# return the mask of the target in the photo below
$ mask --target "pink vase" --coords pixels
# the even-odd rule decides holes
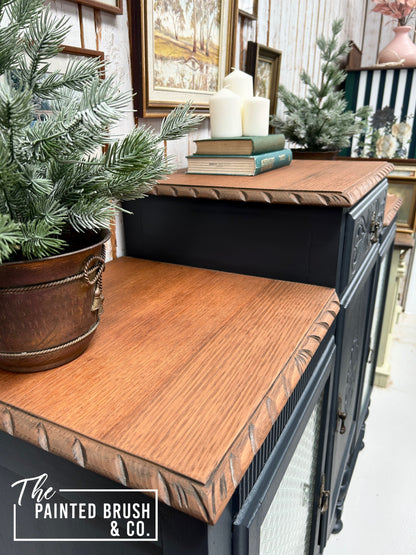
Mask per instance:
[[[393,40],[379,53],[378,60],[378,64],[397,64],[402,67],[416,67],[416,44],[413,43],[409,36],[409,32],[413,28],[409,26],[398,26],[393,29],[395,36]]]

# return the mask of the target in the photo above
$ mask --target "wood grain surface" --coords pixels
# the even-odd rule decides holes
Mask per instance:
[[[194,175],[181,172],[175,173],[156,185],[150,194],[157,195],[202,198],[217,200],[234,200],[246,202],[255,202],[350,207],[356,203],[395,168],[392,164],[385,162],[342,160],[295,160],[288,166],[253,176]]]
[[[162,501],[207,522],[214,523],[218,518],[336,316],[340,305],[333,289],[128,258],[121,258],[108,264],[104,276],[105,310],[92,345],[80,358],[60,368],[37,374],[15,374],[0,370],[0,428],[6,432],[133,488],[157,488]]]

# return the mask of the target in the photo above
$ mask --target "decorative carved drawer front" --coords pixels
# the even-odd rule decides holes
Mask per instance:
[[[341,289],[343,289],[354,277],[365,260],[373,245],[379,242],[380,234],[383,227],[383,221],[387,190],[387,182],[385,179],[381,184],[370,193],[355,207],[346,215],[345,244],[343,268],[341,280]]]

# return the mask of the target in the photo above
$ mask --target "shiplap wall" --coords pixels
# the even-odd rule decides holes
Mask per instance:
[[[280,82],[297,94],[302,94],[303,88],[299,76],[300,69],[304,68],[314,79],[318,79],[320,68],[319,52],[316,47],[316,39],[323,34],[329,37],[331,30],[331,25],[334,19],[341,18],[345,21],[342,33],[342,39],[352,39],[361,49],[365,17],[365,10],[363,6],[363,0],[258,0],[258,17],[257,22],[246,22],[246,26],[251,29],[243,33],[244,39],[250,35],[250,40],[254,40],[259,43],[282,51],[282,58]],[[237,59],[237,65],[244,69],[244,60]],[[237,53],[241,53],[241,44],[237,49]]]
[[[245,20],[244,26],[240,17],[238,22],[235,67],[245,68],[245,45],[250,40],[282,51],[280,82],[297,94],[303,94],[304,90],[298,74],[302,68],[308,71],[314,79],[318,79],[320,68],[319,54],[316,47],[316,38],[322,34],[329,35],[332,22],[335,18],[343,18],[344,22],[342,37],[352,40],[363,52],[363,61],[368,65],[375,63],[380,41],[391,30],[385,30],[379,14],[370,13],[373,3],[369,0],[258,0],[258,16],[256,21]],[[70,0],[48,0],[53,10],[70,18],[72,29],[65,44],[103,51],[106,59],[110,64],[109,70],[117,73],[121,90],[131,89],[131,76],[127,9],[126,0],[123,0],[123,14],[117,15],[80,5]],[[186,166],[186,156],[194,151],[193,139],[209,136],[209,122],[207,119],[197,131],[180,140],[170,143],[167,148],[168,154],[173,157],[174,163],[178,168]],[[131,111],[114,132],[124,134],[134,126],[134,118]],[[123,239],[119,223],[117,229],[117,255],[123,254]],[[160,120],[152,118],[142,122],[157,129],[160,124]]]

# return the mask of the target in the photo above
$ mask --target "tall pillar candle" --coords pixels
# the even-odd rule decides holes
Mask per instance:
[[[253,77],[250,75],[235,68],[231,73],[224,77],[224,87],[230,90],[241,97],[242,99],[249,98],[253,96]]]
[[[265,136],[269,134],[269,124],[270,100],[262,97],[252,97],[244,101],[243,108],[242,123],[244,136]]]
[[[242,135],[242,124],[240,104],[240,97],[233,92],[227,89],[221,89],[220,91],[211,96],[209,102],[211,125],[211,138],[230,137],[238,137]]]

